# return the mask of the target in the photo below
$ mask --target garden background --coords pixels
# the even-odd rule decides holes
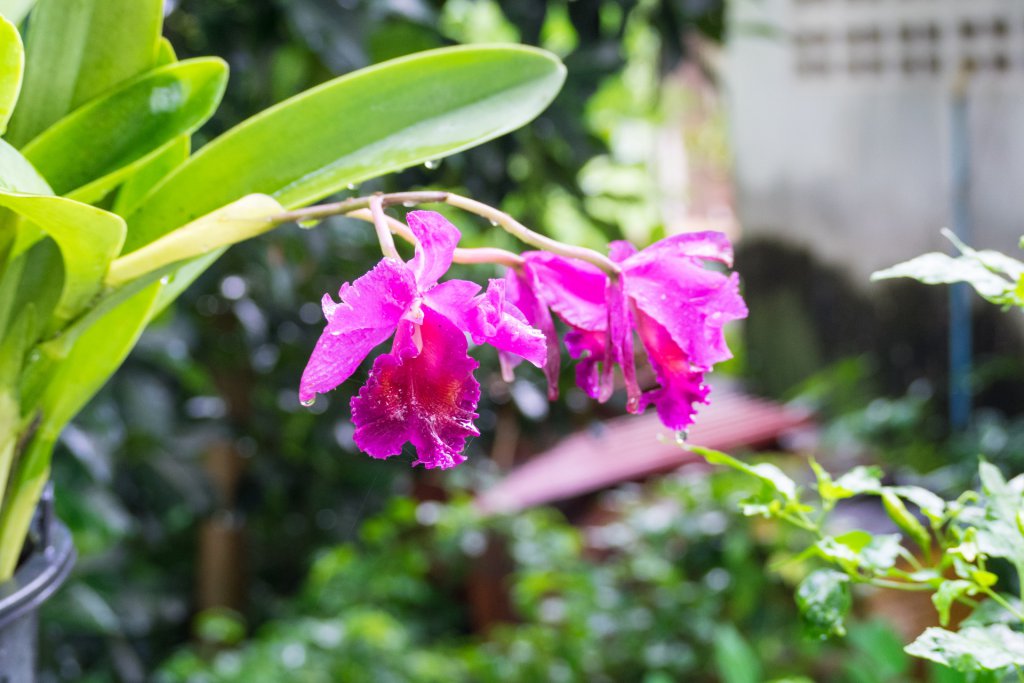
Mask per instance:
[[[738,514],[736,503],[751,487],[735,475],[694,466],[505,517],[483,518],[474,512],[472,498],[571,433],[595,429],[625,411],[623,402],[594,406],[564,377],[561,400],[548,405],[540,372],[521,371],[511,387],[501,381],[496,356],[483,357],[480,436],[469,445],[470,462],[450,473],[410,470],[402,458],[379,463],[355,451],[346,407],[355,379],[307,409],[298,403],[296,385],[321,327],[320,296],[359,275],[379,258],[373,232],[357,221],[330,219],[326,230],[283,230],[231,249],[149,330],[120,372],[65,433],[53,468],[59,516],[72,528],[80,557],[74,576],[42,613],[43,669],[46,680],[317,681],[842,681],[966,680],[958,674],[912,662],[901,647],[935,617],[927,598],[889,610],[865,594],[845,640],[806,639],[791,595],[802,574],[784,561],[799,545],[792,531]],[[917,178],[914,166],[870,184],[857,175],[858,130],[847,121],[848,147],[834,150],[823,178],[853,194],[800,211],[779,210],[780,195],[814,192],[795,171],[785,176],[770,160],[792,149],[791,163],[821,175],[822,162],[801,156],[800,136],[829,138],[828,111],[805,90],[758,92],[757,50],[790,50],[796,75],[821,78],[834,67],[807,17],[785,24],[754,0],[578,0],[559,2],[472,0],[168,0],[164,30],[180,56],[220,55],[232,66],[227,95],[215,118],[195,136],[195,147],[272,103],[352,69],[432,47],[470,42],[523,42],[553,50],[568,66],[568,82],[552,107],[526,128],[460,155],[360,186],[359,193],[429,187],[462,190],[559,239],[599,248],[622,236],[642,244],[678,230],[724,229],[735,239],[750,319],[732,331],[737,359],[715,373],[716,389],[737,388],[813,414],[817,430],[799,429],[776,442],[783,469],[798,468],[811,451],[828,470],[882,463],[892,475],[948,494],[971,484],[980,452],[1012,475],[1024,455],[1019,326],[1010,314],[975,306],[969,421],[950,425],[947,292],[912,284],[868,284],[867,272],[936,246],[954,205],[950,171]],[[997,47],[978,47],[979,77],[1019,83],[1021,21],[977,26]],[[858,203],[892,190],[937,206],[934,217],[904,209],[905,237],[892,236]],[[1007,186],[988,169],[1005,161],[987,152],[1019,129],[993,115],[970,170],[982,188]],[[863,154],[920,156],[924,145],[951,146],[954,126],[935,124],[943,137],[896,140],[894,149]],[[453,214],[467,245],[513,245],[486,225]],[[1008,250],[997,208],[977,216],[978,241]],[[796,101],[806,119],[801,130],[779,125],[773,101]],[[844,35],[845,44],[872,70],[871,43]],[[914,28],[907,50],[932,69]],[[941,94],[932,108],[955,112],[955,97]],[[946,94],[951,83],[934,76],[932,90]],[[786,142],[781,153],[764,140]]]

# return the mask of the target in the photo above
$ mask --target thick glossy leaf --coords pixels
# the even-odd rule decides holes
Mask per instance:
[[[108,312],[105,316],[81,333],[44,384],[38,406],[42,419],[39,431],[45,436],[56,437],[60,431],[101,387],[121,364],[133,347],[149,319],[149,313],[163,285],[157,282],[140,291]]]
[[[191,152],[191,141],[189,136],[184,135],[175,139],[154,156],[137,166],[118,191],[112,210],[119,215],[126,216],[135,211],[147,194],[169,174],[188,159]]]
[[[162,285],[158,282],[133,295],[80,335],[70,350],[40,384],[43,389],[38,403],[32,402],[39,415],[38,427],[19,462],[9,488],[10,494],[0,515],[0,576],[10,575],[38,498],[48,477],[52,448],[61,430],[99,389],[120,365],[133,347],[149,319],[149,313]]]
[[[3,140],[0,140],[0,190],[45,195],[52,195],[53,191],[45,180],[30,162],[24,158],[20,152]]]
[[[68,194],[86,201],[100,198],[138,167],[170,145],[181,145],[175,140],[194,131],[214,113],[223,93],[227,78],[227,65],[219,59],[209,58],[184,61],[155,69],[78,109],[51,127],[22,149],[23,154],[48,181],[57,194]]]
[[[0,205],[13,211],[52,237],[60,249],[64,265],[64,286],[56,311],[57,317],[68,318],[78,312],[99,291],[109,266],[120,250],[125,234],[125,224],[120,217],[100,209],[64,198],[0,192]]]
[[[15,25],[20,24],[25,17],[35,4],[35,0],[0,0],[0,13]]]
[[[272,216],[285,212],[280,204],[267,195],[253,194],[241,199],[174,230],[142,249],[129,253],[118,259],[110,266],[106,284],[117,287],[172,264],[203,256],[267,232],[276,225],[269,220]]]
[[[12,113],[20,92],[24,67],[24,53],[21,38],[14,24],[0,15],[0,135],[6,130],[7,123]]]
[[[9,139],[16,146],[22,145],[75,108],[110,88],[151,68],[157,56],[162,22],[163,1],[156,0],[39,0],[33,12],[26,37],[27,57],[23,93],[11,123]]]
[[[520,127],[538,115],[556,95],[564,79],[564,66],[548,52],[522,46],[451,47],[394,60],[341,77],[290,99],[254,117],[207,145],[163,182],[129,220],[128,250],[136,249],[172,229],[249,193],[267,193],[289,208],[314,202],[351,184],[466,149]]]

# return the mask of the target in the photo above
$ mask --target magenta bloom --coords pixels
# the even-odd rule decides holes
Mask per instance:
[[[547,381],[549,400],[553,401],[558,398],[558,379],[560,371],[561,355],[557,333],[550,311],[538,294],[540,287],[533,272],[528,270],[520,271],[509,269],[506,274],[505,285],[505,296],[523,315],[530,326],[540,331],[544,336],[546,348],[546,361],[543,367]],[[504,352],[498,352],[504,380],[510,383],[513,379],[513,369],[519,362],[518,358]]]
[[[570,328],[565,341],[571,356],[578,359],[577,382],[592,397],[604,402],[612,393],[613,366],[621,366],[628,394],[627,409],[637,413],[654,404],[664,425],[680,431],[692,424],[695,403],[705,403],[708,391],[702,376],[716,363],[732,357],[724,339],[723,326],[729,321],[745,317],[748,311],[738,292],[738,275],[726,275],[704,268],[704,261],[710,260],[732,265],[732,250],[725,236],[713,231],[672,236],[639,252],[628,242],[614,242],[609,256],[621,266],[621,275],[613,281],[593,265],[543,252],[524,253],[526,268],[538,281],[543,299]],[[634,356],[634,329],[638,335],[660,385],[641,394],[635,375]]]
[[[479,284],[461,280],[437,281],[448,269],[461,233],[436,212],[418,211],[408,213],[408,225],[419,243],[410,262],[384,258],[368,273],[339,290],[340,304],[324,295],[323,308],[327,323],[302,376],[299,399],[305,403],[345,382],[375,347],[395,334],[391,352],[377,356],[365,385],[351,401],[355,445],[375,459],[399,454],[407,441],[414,445],[418,458],[414,464],[445,468],[461,463],[466,439],[479,434],[473,423],[481,389],[472,374],[478,363],[467,355],[466,332],[478,343],[489,343],[504,352],[513,353],[542,366],[546,353],[543,334],[529,327],[520,311],[503,300],[504,280],[491,280],[486,294],[478,296]]]

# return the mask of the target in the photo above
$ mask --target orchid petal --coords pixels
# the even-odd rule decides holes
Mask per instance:
[[[542,366],[547,380],[549,400],[558,400],[558,384],[561,362],[561,354],[557,332],[550,312],[546,305],[541,301],[536,293],[539,287],[534,276],[528,273],[521,273],[514,269],[508,269],[506,276],[506,297],[525,317],[528,323],[539,330],[544,336],[546,347],[546,360]],[[499,351],[499,356],[503,377],[507,381],[512,381],[512,369],[520,361],[515,357]]]
[[[372,457],[385,458],[398,454],[406,440],[414,445],[418,457],[414,464],[421,464],[428,468],[450,468],[464,461],[462,453],[467,437],[480,435],[473,424],[480,388],[472,373],[479,364],[467,356],[468,345],[464,333],[443,316],[428,308],[424,308],[423,324],[418,325],[402,320],[392,353],[380,355],[375,361],[368,381],[351,401],[352,420],[356,427],[353,438],[357,446]]]
[[[488,343],[500,351],[520,356],[541,368],[548,357],[544,334],[531,326],[521,311],[506,299],[506,281],[502,279],[490,279],[486,294],[476,299],[475,313],[470,320],[469,331],[476,344]]]
[[[598,399],[600,394],[601,385],[600,366],[606,357],[606,332],[594,332],[573,328],[564,337],[565,345],[572,359],[577,359],[576,368],[576,377],[578,386],[591,398]]]
[[[664,258],[686,257],[691,259],[710,260],[716,261],[731,267],[733,263],[733,249],[725,233],[714,231],[699,232],[679,234],[667,237],[645,248],[637,258],[642,259],[658,260]]]
[[[411,211],[406,216],[407,223],[417,242],[414,256],[409,262],[421,290],[426,290],[435,284],[447,271],[451,265],[454,252],[461,236],[460,231],[439,213],[431,211]]]
[[[668,258],[658,261],[630,259],[625,275],[626,292],[638,308],[664,326],[675,342],[688,356],[692,364],[707,369],[715,363],[732,357],[722,336],[722,326],[729,321],[745,317],[748,311],[738,292],[738,279],[735,274],[731,277],[705,269],[687,259],[679,258]]]
[[[694,404],[706,403],[709,389],[703,382],[703,373],[693,369],[686,355],[665,328],[652,318],[642,313],[636,315],[639,333],[659,382],[660,387],[643,393],[640,403],[641,411],[651,404],[655,405],[661,420],[668,428],[678,431],[684,430],[691,425],[696,411]]]
[[[620,364],[627,391],[627,410],[634,413],[639,411],[640,391],[636,377],[633,338],[633,328],[629,306],[621,278],[609,281],[608,298],[609,321],[608,325],[609,333],[608,338],[613,351],[611,358]],[[614,386],[612,380],[613,363],[607,362],[605,366],[605,392],[609,398]]]
[[[607,324],[607,311],[605,303],[607,276],[597,267],[585,262],[561,257],[547,252],[525,252],[523,256],[526,271],[537,283],[537,292],[542,300],[568,324],[574,327],[592,331],[605,331]]]
[[[440,283],[428,290],[423,297],[424,303],[437,312],[442,314],[463,331],[468,331],[476,304],[474,298],[479,292],[481,288],[479,284],[468,281],[455,279]]]
[[[406,309],[415,297],[415,285],[411,273],[402,262],[386,258],[367,273],[353,282],[342,286],[339,293],[342,302],[335,304],[328,295],[324,297],[323,306],[327,324],[302,375],[299,392],[300,400],[307,403],[315,398],[315,394],[332,390],[349,378],[370,351],[391,336]]]
[[[609,258],[616,263],[620,263],[626,260],[632,256],[638,253],[637,248],[630,242],[623,240],[617,240],[609,243]]]

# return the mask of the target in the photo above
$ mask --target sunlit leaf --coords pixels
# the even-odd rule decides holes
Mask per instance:
[[[1014,666],[1024,666],[1024,634],[1016,632],[1001,623],[984,627],[967,627],[958,632],[953,632],[939,628],[929,628],[905,649],[908,654],[940,663],[962,672],[992,671]]]
[[[39,0],[32,14],[26,39],[27,48],[25,76],[22,95],[10,126],[9,141],[19,147],[74,109],[100,93],[152,67],[157,55],[163,15],[163,0]]]
[[[150,71],[114,91],[83,106],[53,125],[23,148],[22,153],[48,181],[55,192],[86,201],[99,199],[145,162],[161,153],[165,147],[175,146],[175,154],[180,153],[180,137],[194,131],[213,114],[221,98],[227,78],[227,67],[220,59],[205,58],[179,62]]]
[[[850,580],[847,575],[833,570],[824,569],[812,572],[799,585],[796,592],[796,601],[805,631],[809,636],[820,639],[846,635],[844,620],[852,605],[852,599],[849,584]]]
[[[458,47],[430,51],[387,62],[338,78],[294,97],[246,121],[204,147],[157,187],[130,220],[127,250],[134,250],[176,227],[250,193],[270,194],[288,209],[310,203],[357,182],[461,151],[520,127],[538,115],[557,94],[564,79],[564,66],[548,52],[522,46]]]
[[[0,135],[6,130],[7,124],[13,111],[21,89],[24,66],[24,53],[21,38],[15,25],[0,15]]]
[[[119,252],[124,239],[125,227],[123,220],[116,215],[88,205],[64,198],[0,192],[0,205],[13,211],[54,239],[60,249],[64,265],[64,285],[57,309],[58,317],[67,318],[79,311],[99,291],[110,263]]]

